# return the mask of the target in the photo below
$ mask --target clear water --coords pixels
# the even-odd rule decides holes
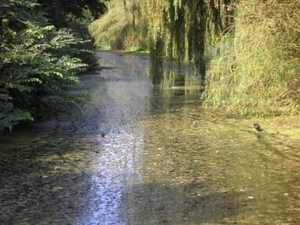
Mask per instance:
[[[84,76],[81,88],[73,91],[86,93],[91,97],[84,107],[85,113],[37,124],[24,128],[15,128],[13,133],[2,135],[0,143],[0,166],[1,176],[0,197],[1,203],[0,224],[68,224],[85,225],[202,224],[300,224],[300,147],[298,120],[288,122],[283,119],[267,119],[259,121],[264,131],[256,134],[253,129],[253,120],[232,117],[203,109],[201,105],[200,94],[197,90],[183,89],[177,86],[182,80],[177,72],[167,73],[160,87],[153,86],[149,80],[149,62],[146,56],[133,57],[122,53],[106,52],[99,52],[100,62],[106,68],[98,74]]]

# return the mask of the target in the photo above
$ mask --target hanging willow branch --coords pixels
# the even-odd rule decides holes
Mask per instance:
[[[160,76],[162,71],[162,62],[162,58],[177,59],[179,63],[185,60],[187,60],[194,63],[200,78],[203,81],[205,77],[205,58],[206,44],[210,41],[212,37],[217,36],[231,24],[231,19],[227,16],[233,12],[228,9],[232,0],[168,0],[143,0],[141,3],[142,14],[147,24],[148,30],[152,64],[152,71],[156,76]]]

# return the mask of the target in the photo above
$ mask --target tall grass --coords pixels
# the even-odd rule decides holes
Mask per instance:
[[[207,83],[207,87],[204,94],[205,104],[208,105],[212,104],[215,107],[223,107],[229,112],[246,115],[293,114],[299,114],[300,92],[300,16],[299,12],[300,8],[300,4],[295,0],[284,4],[273,1],[252,1],[250,2],[245,0],[236,5],[237,11],[235,18],[235,24],[228,33],[221,38],[218,45],[218,55],[217,59],[211,61]]]

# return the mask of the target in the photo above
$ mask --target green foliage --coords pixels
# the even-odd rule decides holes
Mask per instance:
[[[50,19],[51,23],[58,29],[63,29],[61,28],[67,27],[73,30],[73,34],[78,38],[80,38],[87,41],[82,41],[72,46],[79,50],[74,56],[81,59],[83,63],[88,64],[88,70],[93,71],[98,65],[97,58],[94,53],[94,45],[91,37],[89,33],[88,28],[89,24],[97,18],[106,11],[106,7],[103,1],[95,0],[86,1],[78,0],[65,1],[57,0],[53,1],[43,0],[37,0],[41,5],[41,6],[46,13],[46,17]]]
[[[75,56],[79,58],[83,61],[82,62],[88,65],[88,70],[92,71],[99,66],[98,65],[98,60],[96,56],[95,57],[94,48],[95,50],[94,44],[90,35],[88,29],[89,24],[93,21],[93,17],[90,11],[86,9],[87,10],[83,10],[82,17],[78,18],[70,14],[67,19],[68,27],[73,30],[76,31],[76,36],[80,37],[82,40],[86,40],[87,41],[82,41],[75,45],[74,47],[78,49],[80,51]]]
[[[205,55],[206,53],[206,46],[211,40],[214,35],[219,35],[221,29],[226,29],[229,25],[231,21],[226,18],[233,12],[227,8],[231,1],[197,0],[176,0],[168,1],[160,0],[156,1],[148,0],[143,0],[141,3],[141,8],[142,14],[147,24],[148,38],[149,38],[148,43],[150,43],[150,51],[153,52],[151,59],[152,63],[152,70],[156,75],[161,73],[161,68],[156,67],[162,65],[161,63],[157,63],[158,58],[156,56],[163,58],[176,59],[179,63],[185,60],[189,61],[195,65],[199,79],[203,81],[205,77],[206,61]]]
[[[300,4],[296,1],[291,1],[284,3],[269,1],[262,2],[258,1],[242,1],[237,5],[238,11],[235,20],[234,33],[223,37],[218,46],[219,57],[211,62],[209,73],[210,75],[204,97],[207,106],[211,104],[215,107],[221,107],[232,113],[247,115],[259,115],[298,114],[300,99],[299,95],[300,83],[299,77],[300,69],[300,47],[299,43],[300,31],[300,18],[299,14]]]
[[[76,17],[78,19],[84,18],[87,10],[91,13],[93,20],[98,17],[105,12],[106,8],[105,4],[101,1],[97,0],[91,0],[87,1],[79,0],[37,0],[41,5],[43,9],[47,14],[47,18],[49,18],[55,27],[60,28],[68,26],[68,20],[70,16]]]
[[[54,26],[50,25],[46,26],[40,26],[40,21],[47,21],[40,13],[35,14],[37,22],[31,19],[20,22],[31,8],[26,5],[32,6],[31,1],[18,1],[18,8],[13,0],[5,5],[5,14],[2,15],[0,53],[0,131],[6,127],[12,126],[24,120],[46,117],[56,112],[59,102],[64,104],[75,103],[74,98],[68,93],[68,87],[79,82],[77,74],[85,70],[86,65],[82,63],[80,59],[75,56],[81,51],[73,46],[83,41],[75,37],[71,31],[66,29],[56,30]]]
[[[140,9],[140,2],[136,0],[131,1],[124,4],[118,0],[115,0],[108,3],[109,5],[109,10],[105,15],[91,23],[89,27],[89,30],[95,41],[96,47],[103,49],[120,49],[127,50],[133,47],[141,49],[147,48],[147,45],[145,43],[145,29],[144,24],[141,18]]]
[[[148,26],[148,34],[152,66],[151,73],[155,80],[159,80],[163,73],[162,67],[164,58],[176,59],[180,62],[186,59],[195,64],[200,80],[205,81],[206,90],[203,96],[206,105],[212,105],[216,107],[224,107],[227,111],[237,114],[263,115],[268,114],[298,114],[300,101],[299,92],[299,38],[300,22],[298,10],[300,4],[295,0],[283,1],[210,1],[204,0],[200,1],[188,0],[157,1],[143,0],[141,4],[142,15]],[[207,72],[205,68],[210,64]]]

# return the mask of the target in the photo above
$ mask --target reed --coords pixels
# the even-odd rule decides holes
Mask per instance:
[[[299,114],[299,109],[300,97],[299,93],[300,87],[300,80],[299,76],[300,72],[300,46],[299,42],[300,32],[300,17],[299,13],[300,5],[297,1],[290,1],[284,4],[273,1],[266,1],[263,3],[260,1],[241,1],[236,7],[235,24],[231,28],[231,32],[228,32],[220,38],[217,47],[218,57],[211,61],[209,69],[209,77],[207,77],[206,89],[203,96],[206,106],[221,107],[232,113],[244,115],[258,115]]]

